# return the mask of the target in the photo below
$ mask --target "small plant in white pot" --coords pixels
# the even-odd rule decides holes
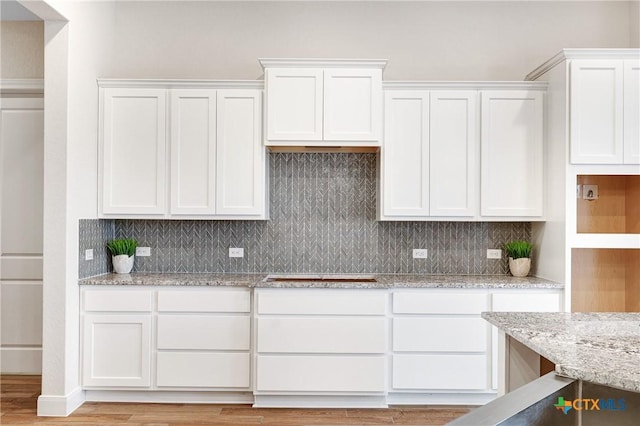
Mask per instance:
[[[513,241],[506,243],[504,247],[509,259],[509,268],[512,275],[516,277],[526,277],[529,272],[531,264],[531,252],[533,247],[532,244],[526,241],[518,240],[520,241]]]
[[[115,273],[126,274],[130,273],[133,267],[135,257],[135,253],[137,245],[137,241],[133,239],[115,239],[107,243],[107,247],[112,256],[112,261]]]

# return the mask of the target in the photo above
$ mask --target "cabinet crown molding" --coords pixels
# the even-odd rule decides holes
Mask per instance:
[[[277,67],[282,68],[292,67],[295,68],[369,68],[384,69],[387,63],[387,59],[336,59],[308,58],[304,59],[272,58],[260,58],[259,61],[263,68]]]
[[[525,78],[526,81],[533,81],[539,78],[557,65],[567,60],[576,59],[640,59],[640,48],[595,49],[587,48],[566,48],[561,51],[539,66],[529,73]]]
[[[470,90],[538,90],[545,91],[549,85],[545,82],[515,81],[383,81],[383,90],[457,90],[461,89]]]
[[[218,80],[196,79],[119,79],[104,78],[97,79],[98,87],[103,88],[148,88],[181,89],[255,89],[260,90],[264,89],[264,80]]]

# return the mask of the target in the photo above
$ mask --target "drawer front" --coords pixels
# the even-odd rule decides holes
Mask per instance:
[[[305,317],[299,318],[281,317],[262,317],[258,319],[257,337],[258,336],[257,351],[263,353],[267,352],[286,353],[385,353],[387,346],[387,327],[386,318],[338,317],[311,318]]]
[[[492,294],[492,311],[513,312],[556,312],[560,311],[560,295],[547,293],[540,294],[532,293],[519,294],[513,293],[507,293],[503,294]]]
[[[387,292],[379,292],[363,290],[353,291],[336,291],[321,289],[320,290],[280,291],[256,292],[258,314],[294,314],[377,315],[384,315],[386,311]]]
[[[153,307],[153,290],[117,290],[113,291],[107,290],[87,290],[83,292],[84,302],[84,310],[88,312],[151,312]]]
[[[208,387],[231,388],[250,388],[250,355],[246,353],[200,353],[178,352],[157,352],[157,386],[162,387]]]
[[[393,292],[393,313],[422,314],[479,314],[488,309],[488,296],[484,293],[460,293],[454,291],[450,292]]]
[[[483,355],[394,355],[392,379],[394,389],[416,390],[420,389],[437,390],[482,390],[488,388],[487,363],[487,357]]]
[[[393,318],[393,350],[397,351],[474,352],[486,352],[489,334],[488,323],[481,318],[405,318]]]
[[[162,290],[158,291],[158,311],[163,312],[216,312],[225,313],[229,312],[246,313],[250,312],[251,306],[251,294],[249,290],[208,289],[204,290],[196,289],[198,290]]]
[[[157,345],[159,349],[183,349],[206,350],[250,350],[250,316],[217,316],[195,315],[158,315],[158,324]]]
[[[385,392],[385,377],[386,373],[384,356],[364,357],[356,356],[257,356],[257,375],[256,390],[266,392],[368,392]]]

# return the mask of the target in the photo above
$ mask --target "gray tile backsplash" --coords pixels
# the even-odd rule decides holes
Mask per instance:
[[[109,272],[112,267],[109,253],[106,247],[106,243],[110,240],[114,238],[115,232],[114,220],[81,219],[79,222],[79,277],[84,278],[102,274]],[[89,261],[85,261],[85,249],[94,249],[94,259]]]
[[[376,154],[302,154],[278,153],[270,155],[270,221],[83,220],[80,224],[81,256],[88,245],[82,238],[90,238],[92,243],[106,244],[105,236],[137,238],[139,245],[152,247],[152,256],[136,258],[134,271],[157,272],[284,272],[363,273],[492,274],[507,274],[508,268],[505,260],[486,260],[486,248],[499,248],[507,241],[514,239],[531,239],[531,223],[453,222],[376,222]],[[80,277],[95,275],[111,267],[105,258],[101,267],[85,268],[81,260]],[[245,251],[245,258],[228,258],[228,247],[242,247]],[[413,248],[429,249],[429,259],[412,259]]]

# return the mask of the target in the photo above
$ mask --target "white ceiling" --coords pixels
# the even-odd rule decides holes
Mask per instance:
[[[42,20],[32,13],[15,0],[0,0],[0,20],[5,21],[37,21]]]

